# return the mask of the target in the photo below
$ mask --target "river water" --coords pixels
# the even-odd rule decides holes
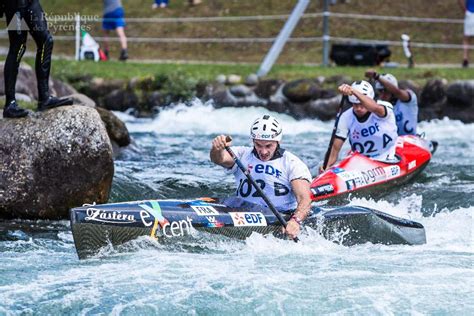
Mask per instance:
[[[427,244],[420,246],[391,246],[367,244],[350,247],[340,246],[324,239],[312,230],[303,235],[299,244],[255,234],[243,241],[203,236],[193,244],[162,245],[146,238],[133,241],[124,250],[106,249],[97,257],[78,261],[68,221],[19,221],[0,224],[0,315],[69,314],[101,314],[124,315],[154,314],[287,315],[299,314],[368,315],[406,315],[411,314],[474,315],[473,219],[474,207],[474,146],[472,139],[474,124],[463,124],[457,121],[443,120],[420,124],[418,128],[440,144],[430,164],[415,182],[394,190],[380,200],[352,199],[351,204],[366,206],[423,223],[426,229]],[[250,123],[265,111],[261,108],[217,109],[196,100],[193,108],[182,105],[163,112],[155,119],[137,119],[118,112],[133,135],[134,143],[121,153],[115,163],[116,169],[111,198],[113,202],[153,198],[192,198],[202,196],[230,196],[233,192],[233,179],[220,168],[211,164],[208,155],[212,138],[221,133],[233,135],[236,146],[250,144],[247,133]],[[324,155],[333,123],[314,120],[297,121],[288,116],[275,114],[284,124],[284,147],[298,155],[311,167],[317,166]]]

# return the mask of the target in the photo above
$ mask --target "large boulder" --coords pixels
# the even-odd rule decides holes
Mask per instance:
[[[69,106],[33,114],[28,117],[20,119],[0,119],[0,134],[2,138],[0,145],[0,218],[56,219],[68,219],[69,208],[87,203],[102,203],[107,202],[111,186],[114,170],[112,147],[105,127],[97,111],[92,108],[81,106]]]
[[[419,108],[427,108],[432,107],[432,105],[436,103],[443,102],[446,100],[447,80],[443,79],[432,79],[427,82],[422,91],[420,95],[419,104]]]
[[[316,99],[320,97],[320,88],[313,80],[305,79],[293,81],[286,84],[283,89],[283,93],[290,101],[295,102],[305,102]]]
[[[285,82],[283,80],[271,79],[268,80],[264,80],[260,81],[254,91],[259,98],[264,98],[268,99],[269,98],[277,92],[284,83]]]
[[[128,109],[128,108],[132,108],[138,105],[139,101],[138,97],[132,90],[122,89],[116,89],[111,92],[104,97],[101,106],[109,110],[118,111],[124,111]]]
[[[322,99],[314,100],[310,102],[307,108],[307,113],[308,117],[313,118],[318,118],[324,121],[330,120],[335,118],[338,110],[341,99],[341,95],[337,95],[333,97],[326,99]]]
[[[59,80],[52,78],[52,81],[50,85],[51,93],[54,95],[58,97],[63,97],[75,94],[78,94],[77,90],[75,89],[69,84]]]
[[[465,81],[457,81],[452,84],[448,86],[447,92],[447,103],[443,109],[443,115],[448,117],[454,119],[460,120],[465,123],[470,123],[474,122],[474,80],[467,80]]]
[[[466,80],[464,81],[457,81],[448,86],[446,92],[448,104],[455,107],[460,108],[474,108],[474,80]]]
[[[443,79],[430,79],[426,84],[422,90],[420,94],[419,101],[419,112],[418,117],[419,121],[428,121],[433,119],[442,118],[443,107],[444,108],[447,101],[446,91],[447,89],[447,80]]]
[[[111,141],[116,143],[120,147],[124,147],[129,145],[131,141],[129,133],[124,122],[123,122],[115,115],[111,111],[98,107],[96,109],[105,125],[106,129]]]

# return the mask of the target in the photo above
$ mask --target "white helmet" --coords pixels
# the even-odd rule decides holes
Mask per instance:
[[[261,117],[256,119],[251,126],[250,132],[252,139],[260,140],[281,141],[282,137],[282,128],[280,123],[273,117],[269,115],[264,115]]]
[[[351,87],[356,90],[369,97],[372,99],[374,98],[374,91],[372,86],[369,82],[362,80],[361,81],[357,81],[352,84]],[[360,100],[354,95],[350,95],[348,98],[351,103],[359,104]]]
[[[380,77],[391,83],[393,85],[398,88],[398,82],[396,78],[391,74],[381,74]],[[385,89],[385,87],[377,80],[375,84],[375,89],[377,90],[381,89]]]

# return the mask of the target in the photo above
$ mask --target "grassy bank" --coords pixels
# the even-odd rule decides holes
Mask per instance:
[[[399,42],[401,33],[408,33],[414,42],[449,44],[462,44],[462,23],[426,23],[368,19],[340,18],[334,16],[330,18],[329,29],[332,37],[395,41]],[[274,38],[285,23],[284,19],[254,21],[158,22],[134,22],[129,20],[126,32],[129,37],[154,38]],[[288,15],[298,1],[294,0],[205,0],[198,6],[190,7],[187,1],[171,1],[168,9],[151,10],[151,0],[122,1],[128,18],[216,17],[227,17],[265,15]],[[254,41],[242,43],[151,43],[129,42],[130,58],[137,59],[159,59],[246,62],[260,62],[272,44]],[[463,15],[456,2],[441,0],[422,1],[402,0],[398,1],[384,0],[371,1],[361,0],[352,0],[345,4],[342,0],[329,8],[332,13],[346,13],[370,15],[457,19],[462,19]],[[74,42],[59,40],[59,36],[75,34],[62,22],[53,22],[53,16],[79,13],[96,20],[84,24],[93,36],[102,36],[101,23],[97,21],[102,15],[102,2],[90,0],[49,0],[42,3],[52,22],[51,30],[58,39],[56,43],[56,52],[70,56],[74,56]],[[277,62],[284,64],[321,63],[322,55],[321,42],[316,41],[305,43],[288,43]],[[413,48],[416,63],[461,63],[462,53],[460,48],[449,49]],[[292,37],[322,37],[322,16],[303,18],[293,32]],[[392,61],[401,62],[406,61],[400,46],[391,45]],[[322,1],[311,1],[306,13],[322,13]],[[111,57],[118,58],[118,43],[113,42],[111,48]]]
[[[259,64],[191,64],[159,63],[117,62],[80,62],[65,60],[54,60],[52,72],[54,76],[64,80],[81,75],[89,75],[109,79],[130,79],[134,77],[140,77],[175,74],[179,72],[197,80],[212,81],[220,74],[237,74],[244,78],[248,75],[257,71]],[[363,78],[366,67],[327,67],[300,65],[276,65],[266,78],[289,80],[305,78],[315,78],[319,76],[329,77],[335,75],[342,75],[350,77],[354,80]],[[380,72],[390,72],[400,79],[412,80],[422,84],[428,79],[436,77],[444,78],[448,81],[474,79],[474,69],[450,68],[416,68],[412,69],[404,68],[376,68]],[[27,59],[27,63],[34,64],[34,59]]]

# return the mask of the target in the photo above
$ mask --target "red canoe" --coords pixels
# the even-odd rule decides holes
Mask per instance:
[[[372,196],[383,194],[388,188],[405,183],[421,172],[427,165],[436,149],[437,143],[429,141],[418,136],[410,135],[398,137],[396,150],[396,154],[400,161],[393,163],[386,163],[373,160],[364,156],[357,152],[351,152],[348,156],[328,170],[317,177],[312,181],[311,188],[311,196],[313,201],[320,201],[327,200],[330,202],[339,202],[351,195]]]

